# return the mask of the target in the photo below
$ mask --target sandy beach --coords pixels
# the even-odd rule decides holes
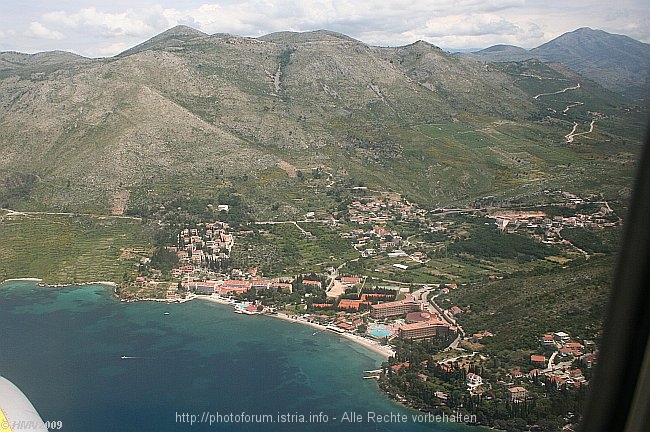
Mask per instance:
[[[79,286],[98,285],[102,285],[111,287],[115,287],[118,285],[114,282],[110,281],[103,281],[81,282],[76,283],[56,284],[46,284],[42,283],[43,279],[34,277],[27,277],[23,278],[11,278],[3,280],[0,284],[10,282],[32,282],[36,283],[40,286],[47,287],[62,287]]]
[[[118,285],[114,282],[108,281],[96,281],[98,282],[87,283],[90,285],[94,284],[110,286],[111,287],[115,287]]]
[[[383,346],[372,340],[345,332],[340,333],[338,332],[331,332],[358,344],[378,354],[387,359],[395,354],[393,350],[388,346]],[[302,319],[290,316],[285,314],[278,313],[273,315],[266,315],[269,316],[274,317],[288,321],[306,325],[323,331],[330,330],[325,326]]]
[[[395,354],[391,347],[382,345],[375,341],[361,336],[355,335],[345,332],[340,332],[332,331],[323,325],[305,320],[305,319],[280,313],[264,315],[312,327],[320,331],[329,331],[366,348],[374,352],[387,359]],[[195,299],[200,299],[224,305],[234,306],[233,302],[226,298],[214,295],[208,296],[192,296],[181,301],[181,303]],[[115,283],[106,281],[101,281],[97,282],[90,282],[66,285],[46,285],[53,287],[93,285],[102,285],[116,287]],[[12,279],[7,279],[3,282],[23,281],[40,283],[43,279],[35,278],[14,278]],[[179,302],[178,300],[172,301],[165,299],[146,299],[143,301],[172,302]]]
[[[215,303],[226,305],[233,305],[233,303],[227,299],[223,297],[214,295],[207,296],[205,295],[198,295],[194,297],[193,298],[205,300]]]
[[[395,352],[390,346],[382,345],[370,339],[360,336],[348,333],[342,333],[341,336],[360,345],[361,345],[386,358],[387,359],[394,356]]]
[[[370,339],[344,332],[341,333],[332,331],[335,334],[347,339],[376,353],[387,359],[390,357],[394,356],[395,353],[391,347],[382,345]],[[322,331],[330,331],[326,326],[317,323],[311,322],[301,318],[279,313],[274,314],[264,314],[267,316],[276,318],[295,323],[303,324]],[[198,296],[194,298],[210,301],[221,304],[233,306],[233,303],[224,298],[217,296]]]

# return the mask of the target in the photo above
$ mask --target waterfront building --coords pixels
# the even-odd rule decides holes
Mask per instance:
[[[422,306],[420,302],[409,300],[402,300],[400,301],[390,302],[373,305],[371,307],[371,317],[376,318],[383,318],[402,315],[411,312],[420,311],[422,310]]]
[[[418,322],[416,323],[399,325],[398,330],[398,336],[402,339],[422,339],[437,336],[445,336],[449,334],[450,330],[448,324],[440,322]]]

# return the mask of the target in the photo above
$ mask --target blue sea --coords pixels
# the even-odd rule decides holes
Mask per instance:
[[[382,361],[376,354],[329,332],[315,334],[312,328],[270,317],[237,315],[230,307],[199,300],[178,304],[150,303],[121,303],[112,298],[110,289],[99,285],[59,288],[40,287],[28,282],[7,282],[0,285],[0,374],[13,382],[28,396],[44,421],[60,422],[63,431],[79,432],[130,431],[390,431],[478,431],[473,427],[451,423],[415,422],[411,416],[418,413],[392,402],[378,389],[376,381],[363,379],[364,370],[376,369]]]

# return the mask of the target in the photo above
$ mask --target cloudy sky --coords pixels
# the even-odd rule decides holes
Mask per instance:
[[[185,24],[209,34],[224,33],[254,37],[282,30],[304,31],[326,29],[344,33],[371,45],[396,46],[424,40],[446,49],[482,48],[499,43],[512,44],[528,48],[535,47],[564,33],[582,27],[589,27],[629,36],[650,44],[650,0],[394,0],[377,1],[363,0],[246,0],[242,1],[226,0],[130,0],[92,1],[70,0],[0,0],[0,51],[17,51],[29,53],[48,50],[64,50],[90,57],[112,56],[178,24]]]

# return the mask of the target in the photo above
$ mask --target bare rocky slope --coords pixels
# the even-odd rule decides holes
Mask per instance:
[[[475,198],[492,190],[490,167],[474,172],[473,161],[453,174],[453,179],[478,176],[474,183],[487,185],[467,192],[463,183],[452,183],[448,193],[418,193],[418,182],[426,186],[436,180],[453,181],[430,160],[428,174],[404,176],[414,160],[425,161],[410,144],[422,139],[421,127],[436,124],[468,124],[505,121],[526,122],[544,110],[510,72],[488,67],[479,61],[453,56],[423,41],[399,48],[374,48],[349,37],[328,31],[300,33],[281,32],[254,39],[224,34],[209,35],[180,25],[112,58],[92,60],[59,51],[38,54],[0,53],[0,194],[4,205],[32,208],[104,211],[127,205],[153,189],[167,196],[182,191],[191,194],[236,185],[242,176],[258,178],[279,166],[292,166],[307,170],[320,166],[343,178],[350,175],[381,187],[394,187],[436,205]]]

